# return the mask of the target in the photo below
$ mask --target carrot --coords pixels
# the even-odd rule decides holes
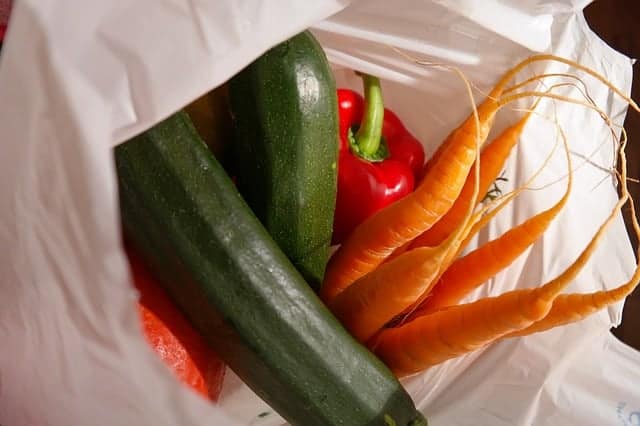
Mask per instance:
[[[497,297],[485,298],[469,304],[451,306],[427,315],[418,317],[400,327],[388,328],[381,331],[369,345],[374,352],[397,376],[401,377],[416,373],[434,365],[480,348],[492,342],[505,334],[525,327],[544,317],[550,308],[550,302],[539,301],[538,293],[531,290],[516,290]]]
[[[469,264],[461,265],[460,259],[448,266],[433,289],[418,300],[408,309],[404,313],[404,317],[398,322],[403,323],[412,318],[433,310],[431,307],[435,297],[436,307],[447,306],[438,302],[438,295],[446,291],[448,282],[454,281],[453,293],[460,295],[456,302],[473,288],[471,283],[478,285],[511,263],[505,259],[508,255],[498,258],[486,257],[487,253],[491,254],[495,252],[502,253],[506,247],[515,245],[510,252],[513,259],[527,247],[522,245],[523,240],[527,238],[535,240],[531,234],[533,222],[529,221],[526,225],[519,228],[519,232],[512,230],[500,240],[500,244],[493,242],[482,249],[471,253],[466,259],[473,258],[473,264],[484,264],[477,269],[477,274],[473,274],[473,270],[468,268]],[[474,217],[469,223],[469,229],[465,231],[463,243],[458,245],[458,250],[453,257],[457,257],[470,240],[484,225],[521,192],[527,188],[530,184],[543,170],[555,151],[555,146],[542,165],[520,188],[492,200],[481,209],[474,213]],[[562,140],[567,160],[568,178],[567,191],[555,207],[545,214],[540,214],[537,218],[537,227],[538,236],[542,234],[554,216],[561,210],[569,196],[572,179],[570,154],[565,134],[555,118],[555,122]],[[510,150],[509,146],[513,146],[518,135],[507,130],[505,138],[499,137],[491,143],[497,143],[492,152],[496,154],[485,158],[494,162],[503,163]],[[518,124],[511,128],[521,131],[524,125],[536,107],[540,99],[539,97],[532,107]],[[460,273],[463,281],[459,283],[447,278],[452,275],[453,270]],[[501,167],[481,163],[483,167],[494,168],[496,175]],[[491,204],[501,203],[486,214]],[[467,183],[476,180],[468,178]],[[558,86],[553,86],[548,90],[552,90]]]
[[[397,315],[416,302],[421,296],[429,291],[440,272],[440,266],[445,253],[442,247],[436,248],[424,247],[407,252],[388,262],[383,264],[374,271],[360,278],[329,302],[329,308],[353,337],[362,342],[366,341]]]
[[[495,297],[484,298],[471,303],[451,306],[416,318],[398,327],[384,329],[368,342],[368,346],[400,377],[415,373],[437,364],[485,346],[501,337],[525,328],[542,319],[550,312],[554,300],[560,293],[575,277],[588,261],[608,227],[613,221],[628,198],[628,193],[623,189],[623,193],[605,222],[601,225],[592,239],[574,262],[557,277],[539,288],[514,290]]]
[[[526,328],[507,334],[504,338],[525,336],[582,320],[594,313],[614,303],[621,301],[634,291],[640,280],[640,264],[637,263],[634,272],[629,280],[625,283],[616,288],[585,294],[579,294],[577,293],[560,295],[553,303],[551,310],[545,317]],[[640,225],[635,211],[633,199],[629,197],[631,208],[631,215],[633,228],[637,237],[640,239]],[[636,258],[640,260],[640,246],[636,253]]]
[[[582,320],[594,313],[612,304],[622,300],[634,291],[640,278],[639,268],[630,281],[619,287],[610,290],[584,294],[572,293],[574,294],[562,294],[554,301],[551,309],[547,315],[526,328],[510,333],[503,337],[517,337],[529,335],[537,332],[541,332],[559,326],[568,324]]]
[[[509,265],[540,237],[546,230],[552,221],[564,207],[570,195],[572,183],[572,163],[569,152],[566,137],[556,118],[555,121],[564,146],[567,159],[568,178],[565,193],[555,205],[533,217],[507,232],[503,235],[457,260],[447,269],[424,302],[413,311],[412,317],[423,315],[443,307],[457,303],[471,291]],[[502,204],[474,224],[461,247],[465,246],[470,238],[476,233],[507,203],[532,182],[542,170],[551,157],[551,153],[541,168],[520,188],[505,196]],[[562,86],[575,84],[559,83],[550,87],[547,92]],[[591,98],[583,92],[584,96],[592,102]],[[499,138],[491,143],[501,142]],[[534,107],[541,98],[538,98]],[[533,112],[532,108],[529,113]]]
[[[558,213],[563,207],[567,199],[566,195],[551,208],[540,213],[510,230],[497,239],[493,240],[452,263],[452,264],[443,275],[428,297],[418,310],[419,313],[430,312],[457,303],[472,290],[492,277],[509,265],[541,236]]]
[[[494,139],[482,150],[480,158],[480,180],[479,193],[487,194],[491,185],[496,180],[506,161],[533,112],[542,98],[538,98],[534,104],[517,123],[507,128],[498,136]],[[409,248],[438,245],[447,236],[462,218],[471,200],[475,175],[469,174],[460,195],[449,211],[434,225],[410,243]],[[557,84],[549,87],[548,92],[558,87],[567,84]],[[510,92],[512,87],[504,91]],[[470,236],[475,233],[471,232]]]
[[[546,230],[552,221],[564,207],[570,195],[572,186],[571,159],[565,140],[565,150],[567,154],[567,164],[569,172],[565,193],[552,207],[536,215],[508,231],[506,233],[453,262],[434,287],[429,295],[416,311],[415,315],[425,314],[441,308],[458,303],[461,299],[478,286],[483,283],[508,266],[539,238]]]
[[[556,144],[550,152],[549,152],[545,160],[536,172],[532,174],[522,186],[507,193],[491,198],[485,202],[482,208],[475,213],[479,218],[473,221],[470,229],[460,247],[461,249],[467,246],[471,239],[493,219],[499,212],[522,192],[531,189],[530,185],[544,169],[552,157],[556,149]],[[558,130],[564,141],[565,153],[569,156],[568,147],[564,133],[558,124]],[[497,207],[493,207],[496,203]]]
[[[385,262],[392,260],[408,250],[410,247],[412,243],[412,241],[410,241],[406,243],[395,249],[384,261]]]
[[[443,154],[454,145],[458,143],[461,133],[473,137],[477,130],[473,127],[475,116],[471,114],[452,132],[449,134],[434,153],[423,166],[422,177],[420,184],[422,184],[430,172],[441,159]],[[477,111],[479,122],[479,128],[480,134],[485,136],[481,139],[481,143],[483,143],[491,128],[496,110],[495,106],[501,92],[494,90],[495,96],[488,95],[483,102],[477,107]]]
[[[480,177],[479,192],[483,194],[487,193],[491,185],[495,180],[502,169],[512,149],[516,144],[521,133],[532,113],[532,109],[520,119],[518,123],[505,129],[498,137],[491,141],[481,153],[480,158]],[[412,248],[438,245],[445,239],[462,219],[470,203],[476,178],[473,174],[469,174],[460,194],[448,212],[429,229],[415,239],[410,246]]]
[[[478,115],[481,119],[482,124],[482,118],[488,116],[485,114],[494,114],[494,103],[501,97],[503,93],[513,91],[505,86],[516,76],[518,72],[528,65],[531,61],[524,60],[505,72],[487,96],[485,102],[478,107]],[[442,154],[454,141],[450,135],[436,150],[425,164],[422,173],[425,178],[429,171],[439,160]],[[443,67],[454,71],[460,74],[462,73],[456,68],[440,64],[435,64],[417,60],[402,52],[398,52],[414,62],[421,65]],[[461,77],[466,80],[464,76]]]

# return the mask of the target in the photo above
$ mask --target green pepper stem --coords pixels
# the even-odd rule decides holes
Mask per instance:
[[[384,107],[380,80],[376,77],[365,74],[361,74],[363,81],[365,102],[364,111],[360,126],[355,136],[356,143],[362,152],[366,155],[374,155],[380,146],[384,113]]]

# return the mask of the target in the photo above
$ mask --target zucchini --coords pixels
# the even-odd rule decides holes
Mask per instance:
[[[121,212],[125,235],[194,326],[216,349],[220,356],[239,377],[291,424],[315,426],[346,425],[422,425],[426,422],[402,386],[387,368],[363,346],[357,343],[328,311],[244,202],[232,182],[201,139],[185,113],[179,112],[141,135],[114,148],[118,176]]]
[[[329,64],[322,48],[310,32],[306,31],[287,40],[268,51],[231,79],[229,83],[229,98],[235,133],[234,147],[237,184],[241,194],[281,248],[312,287],[317,291],[322,281],[330,250],[337,186],[338,120],[336,85]]]

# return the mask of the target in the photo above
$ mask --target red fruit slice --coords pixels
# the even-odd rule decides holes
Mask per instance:
[[[225,365],[199,334],[195,331],[164,290],[154,279],[138,257],[131,249],[127,249],[135,286],[140,291],[140,299],[138,307],[145,335],[147,340],[155,351],[178,378],[182,382],[213,402],[217,401],[222,387],[225,371]]]

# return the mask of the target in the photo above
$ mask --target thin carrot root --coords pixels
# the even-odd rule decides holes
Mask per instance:
[[[605,77],[594,71],[574,61],[558,56],[550,54],[540,54],[531,56],[522,61],[511,69],[509,73],[513,72],[512,76],[527,66],[535,62],[546,61],[559,62],[575,68],[587,74],[601,82],[622,99],[631,107],[638,112],[640,112],[640,108],[635,101],[626,95],[619,89],[609,82]],[[508,103],[517,98],[535,96],[539,96],[543,94],[535,92],[522,92],[518,94],[505,96],[500,100],[500,104]],[[529,79],[529,81],[539,80],[540,78],[544,78],[544,74],[533,79]],[[572,101],[567,97],[556,97],[564,101]],[[583,105],[592,108],[592,104],[580,103]],[[503,90],[504,93],[510,91],[510,88]]]
[[[547,315],[526,328],[507,334],[504,338],[526,336],[531,334],[548,330],[560,326],[583,320],[594,313],[626,298],[637,286],[640,275],[636,273],[633,278],[622,286],[616,288],[611,290],[584,294],[575,293],[571,294],[563,294],[557,297],[554,301],[551,309]]]
[[[531,63],[542,60],[551,60],[552,55],[538,55],[529,58],[521,62],[505,72],[487,96],[484,102],[477,109],[477,114],[481,123],[484,119],[490,117],[492,120],[496,110],[495,105],[503,105],[509,102],[499,102],[503,94],[513,90],[506,85],[523,69]],[[453,143],[449,136],[437,149],[424,167],[423,174],[425,177],[428,172],[439,159],[441,154],[448,148],[449,144]],[[416,60],[401,52],[400,53],[418,64],[430,66],[442,66],[442,64],[431,64]],[[451,69],[459,74],[462,72],[453,67],[444,66],[445,68]],[[467,121],[471,120],[470,116]],[[463,75],[462,78],[466,80]]]
[[[636,253],[637,262],[632,276],[627,282],[614,289],[582,294],[577,293],[561,295],[555,300],[549,313],[542,319],[523,329],[509,333],[503,338],[525,336],[582,320],[594,313],[614,303],[621,301],[634,291],[640,281],[640,246]],[[628,201],[631,207],[632,226],[636,236],[640,240],[640,225],[635,210],[634,200],[629,194],[627,184],[627,165],[625,151],[627,139],[626,131],[622,127],[622,138],[618,152],[620,159],[620,172],[617,176],[621,186],[621,196],[612,213],[619,212],[622,206]],[[607,221],[613,220],[611,215]]]
[[[640,263],[637,263],[633,274],[627,282],[614,289],[584,294],[573,293],[560,295],[553,303],[551,310],[545,317],[526,328],[507,334],[504,338],[526,336],[531,334],[548,330],[560,326],[583,320],[592,314],[624,299],[634,291],[640,282]],[[640,240],[640,226],[635,211],[633,198],[629,197],[631,208],[632,225],[636,235]],[[635,256],[640,260],[640,246]]]

